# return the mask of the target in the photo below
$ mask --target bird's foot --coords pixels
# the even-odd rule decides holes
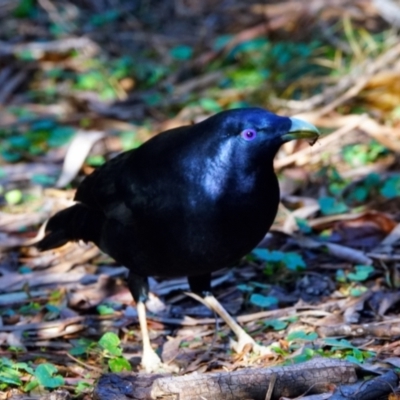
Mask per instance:
[[[141,365],[145,372],[150,373],[158,371],[162,365],[162,362],[160,358],[152,348],[148,349],[143,349],[143,353],[141,361]]]
[[[155,351],[151,348],[149,349],[144,349],[141,361],[141,365],[143,369],[146,373],[171,373],[178,372],[179,368],[175,365],[169,365],[162,362],[162,361]]]
[[[273,354],[275,354],[274,352],[271,348],[271,346],[266,346],[260,345],[254,342],[252,349],[252,351],[256,354],[261,356],[265,356]]]
[[[244,331],[243,331],[238,338],[238,341],[231,340],[231,348],[236,352],[240,354],[244,351],[245,347],[250,345],[252,350],[255,354],[263,356],[273,354],[273,352],[270,347],[271,346],[266,346],[260,345],[255,342],[253,338]]]

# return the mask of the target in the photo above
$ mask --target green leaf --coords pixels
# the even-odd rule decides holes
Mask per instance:
[[[4,197],[5,197],[6,202],[10,205],[15,205],[21,202],[23,197],[22,193],[21,191],[17,189],[14,189],[7,192]]]
[[[97,308],[98,313],[101,315],[107,315],[114,314],[115,312],[115,311],[112,307],[105,305],[98,305]]]
[[[250,301],[253,305],[264,308],[268,308],[270,307],[278,304],[278,300],[276,297],[270,296],[264,296],[260,294],[252,294],[250,298]]]
[[[60,147],[65,145],[69,143],[71,140],[75,132],[75,129],[69,126],[57,126],[51,129],[49,138],[47,142],[50,147]]]
[[[272,346],[270,347],[273,352],[279,355],[286,356],[289,354],[288,351],[285,350],[279,346],[274,345],[270,345]]]
[[[106,161],[104,156],[102,155],[91,155],[93,156],[88,156],[86,161],[88,165],[95,167],[98,167],[104,164],[105,162]]]
[[[78,346],[71,348],[69,351],[70,354],[74,356],[78,356],[85,355],[87,352],[87,347],[83,346]]]
[[[250,285],[244,284],[239,284],[238,283],[237,288],[240,290],[244,292],[252,292],[254,289],[254,287]]]
[[[380,191],[381,195],[389,199],[391,199],[400,196],[400,177],[398,176],[388,178],[384,183],[383,186]]]
[[[23,362],[18,362],[14,364],[14,369],[18,370],[22,370],[26,372],[31,375],[34,375],[34,371],[27,363]]]
[[[267,320],[262,323],[267,327],[270,327],[276,331],[282,330],[286,328],[288,324],[286,321],[282,321],[278,319],[270,319],[272,320]]]
[[[71,341],[74,347],[68,351],[70,354],[75,356],[84,355],[88,353],[90,349],[96,346],[96,342],[93,341],[88,339],[83,338],[78,340],[73,340]]]
[[[29,267],[25,265],[21,265],[18,269],[18,272],[21,274],[28,274],[33,272],[32,268]]]
[[[299,319],[299,317],[295,315],[290,316],[286,317],[286,321],[289,323],[297,322]]]
[[[288,252],[286,253],[285,253],[282,261],[286,266],[289,270],[296,271],[303,270],[307,267],[301,255],[298,254],[293,252]]]
[[[374,162],[381,156],[387,153],[387,149],[377,141],[373,140],[368,143],[350,145],[343,147],[342,151],[343,159],[350,165],[355,167],[365,165],[369,163]]]
[[[40,385],[37,379],[32,379],[25,385],[23,389],[25,392],[29,392],[33,390]]]
[[[229,55],[229,57],[234,57],[243,54],[257,51],[258,52],[262,50],[265,50],[267,46],[269,43],[267,39],[265,38],[259,37],[261,38],[257,38],[242,42],[235,46],[231,51]]]
[[[270,251],[267,249],[261,249],[255,248],[252,252],[255,256],[263,261],[270,262],[279,262],[283,260],[285,255],[283,252],[274,250],[275,251]]]
[[[163,99],[163,96],[158,92],[154,92],[150,93],[143,95],[143,98],[147,105],[153,107],[159,106]]]
[[[297,225],[301,232],[307,234],[312,232],[312,228],[309,225],[307,220],[302,218],[296,217],[295,216],[295,220]]]
[[[264,83],[268,78],[271,73],[267,70],[256,70],[248,68],[244,68],[246,69],[235,70],[229,73],[228,72],[228,76],[231,80],[234,87],[238,89],[254,88],[258,87]]]
[[[15,366],[14,365],[14,363],[11,359],[4,357],[2,357],[0,360],[0,367],[6,366],[11,367]]]
[[[72,343],[74,347],[73,348],[69,350],[70,354],[75,355],[83,355],[88,353],[90,349],[96,347],[97,343],[89,339],[83,338],[76,340],[71,340],[71,344]]]
[[[80,381],[75,388],[75,393],[78,394],[87,393],[91,391],[93,386],[93,384],[87,382],[81,381]]]
[[[116,356],[121,356],[123,350],[119,347],[120,343],[120,339],[115,333],[111,332],[106,332],[100,339],[98,343],[99,345],[111,355]]]
[[[241,101],[234,101],[230,103],[229,104],[227,108],[230,109],[243,108],[250,107],[251,105],[251,104],[243,100]]]
[[[34,174],[31,179],[31,182],[34,184],[42,185],[43,186],[51,186],[55,184],[56,180],[57,179],[53,176],[46,175],[40,174]]]
[[[14,385],[18,386],[21,385],[22,381],[21,381],[19,372],[9,367],[1,367],[0,370],[0,381],[9,385]]]
[[[326,338],[322,340],[326,345],[342,349],[354,349],[355,347],[348,341],[344,339]]]
[[[105,78],[100,72],[96,71],[89,71],[85,73],[81,73],[77,78],[77,87],[80,89],[85,90],[89,90],[98,91],[102,90],[107,82]]]
[[[29,140],[24,136],[19,135],[15,135],[8,138],[8,143],[14,148],[20,150],[28,150],[31,144]]]
[[[48,311],[50,312],[58,315],[60,312],[60,308],[52,304],[46,304],[45,307],[47,310]]]
[[[64,385],[64,378],[60,375],[56,375],[58,371],[54,365],[47,363],[39,364],[36,369],[34,374],[40,385],[46,388],[57,388]]]
[[[367,186],[367,187],[372,188],[376,187],[380,182],[380,175],[374,172],[375,173],[372,173],[368,174],[364,181]]]
[[[100,96],[102,100],[113,100],[117,98],[117,94],[115,90],[112,86],[106,86],[100,90]]]
[[[354,200],[358,202],[364,202],[368,197],[369,191],[367,187],[363,186],[357,186],[350,194],[350,199]]]
[[[13,13],[14,17],[19,18],[25,18],[31,16],[31,15],[35,9],[35,0],[19,0],[18,4],[14,9]]]
[[[2,157],[6,162],[13,163],[18,161],[21,159],[21,155],[18,152],[5,150],[1,150],[0,152]]]
[[[121,16],[121,11],[113,9],[109,9],[109,10],[103,13],[95,14],[91,16],[90,21],[92,25],[97,26],[102,26],[106,24],[114,21],[119,18],[120,14]]]
[[[138,147],[142,143],[137,139],[137,135],[136,132],[128,131],[124,131],[126,132],[122,132],[120,136],[122,148],[125,151]]]
[[[363,360],[364,359],[360,360],[355,356],[353,355],[348,355],[345,357],[345,361],[346,360],[352,363],[356,364],[360,364]]]
[[[260,288],[264,290],[264,289],[266,290],[270,288],[270,285],[268,284],[263,283],[254,281],[251,281],[252,286],[254,286],[256,288]]]
[[[211,98],[201,98],[199,101],[200,106],[206,111],[213,112],[218,112],[222,110],[222,109],[218,102]]]
[[[188,60],[192,57],[193,53],[193,49],[189,46],[185,45],[180,45],[176,46],[170,50],[170,54],[174,59],[179,60]]]
[[[26,61],[32,61],[36,60],[37,57],[33,51],[28,49],[23,49],[16,52],[15,56],[21,60]]]
[[[293,363],[297,364],[302,363],[308,361],[314,357],[315,353],[312,349],[305,348],[301,353],[302,354],[294,355],[296,356],[290,358],[287,363],[283,364],[286,365],[293,365]]]
[[[38,132],[39,131],[49,131],[54,128],[55,128],[57,122],[52,119],[47,119],[41,118],[43,119],[39,119],[32,123],[31,126],[32,131]]]
[[[24,305],[20,307],[19,312],[24,315],[35,315],[41,310],[41,306],[39,303],[33,302]]]
[[[337,281],[342,283],[346,282],[346,276],[345,272],[341,269],[338,269],[336,272],[336,279]]]
[[[359,297],[363,295],[364,293],[368,291],[368,289],[366,287],[362,286],[356,286],[358,287],[351,288],[349,291],[350,296],[355,297]]]
[[[110,359],[108,362],[109,367],[111,372],[116,373],[118,373],[124,371],[129,371],[133,370],[131,365],[127,359],[123,357],[118,357],[116,358]]]
[[[370,275],[370,274],[374,272],[374,267],[369,265],[358,265],[354,267],[355,271],[354,273],[349,273],[347,274],[347,278],[351,281],[357,281],[357,282],[361,281],[365,281]]]
[[[300,341],[298,340],[305,341],[313,341],[317,339],[318,338],[318,334],[315,332],[311,332],[307,333],[303,331],[296,331],[289,334],[286,339],[290,342],[295,341]]]
[[[224,47],[231,41],[234,36],[233,35],[225,34],[226,35],[221,35],[215,38],[214,41],[213,46],[212,44],[213,49],[217,51],[222,49]]]
[[[319,200],[318,199],[321,211],[324,215],[330,215],[343,213],[347,211],[348,209],[346,205],[342,202],[337,201],[335,198],[331,197],[322,197]]]

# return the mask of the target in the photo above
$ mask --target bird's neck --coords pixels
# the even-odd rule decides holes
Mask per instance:
[[[201,185],[205,194],[212,199],[219,200],[223,198],[249,196],[259,196],[264,197],[266,193],[274,194],[277,192],[279,197],[279,188],[276,176],[273,169],[273,162],[267,159],[258,162],[254,162],[237,157],[233,166],[220,158],[206,160],[204,167],[199,177]]]

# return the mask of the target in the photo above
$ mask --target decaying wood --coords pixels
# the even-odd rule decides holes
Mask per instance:
[[[273,393],[271,399],[276,400],[283,396],[290,397],[296,397],[306,393],[310,394],[330,391],[334,385],[354,383],[357,379],[355,366],[349,362],[332,359],[317,358],[302,364],[280,367],[253,369],[244,369],[239,371],[203,374],[193,374],[175,377],[171,376],[140,374],[106,374],[99,381],[94,391],[94,400],[121,400],[130,399],[153,400],[225,400],[244,399],[264,400],[271,381],[275,380]]]
[[[60,389],[49,393],[37,395],[33,395],[17,394],[11,395],[11,400],[67,400],[71,399],[69,392],[65,390]]]
[[[358,382],[355,384],[337,388],[329,399],[331,400],[374,400],[387,399],[390,394],[395,392],[399,381],[398,375],[393,371],[389,371],[382,375],[364,382]]]
[[[372,336],[382,338],[391,338],[400,335],[400,319],[389,320],[387,321],[374,323],[360,324],[337,324],[329,326],[322,326],[317,329],[318,334],[322,337],[335,337],[339,336],[356,337],[365,337]]]

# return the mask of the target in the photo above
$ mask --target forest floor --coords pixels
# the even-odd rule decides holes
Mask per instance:
[[[1,0],[0,9],[0,400],[19,395],[37,398],[58,387],[79,398],[91,398],[92,387],[100,375],[108,371],[140,370],[141,343],[136,311],[125,281],[127,271],[91,244],[74,243],[42,254],[33,246],[44,222],[55,212],[71,204],[76,186],[95,168],[122,151],[133,148],[162,130],[199,121],[216,112],[234,107],[260,106],[281,114],[300,116],[319,127],[323,135],[313,148],[304,143],[285,144],[275,161],[283,199],[273,228],[262,243],[234,269],[218,271],[213,277],[213,293],[259,343],[277,345],[275,354],[259,358],[247,351],[238,355],[229,350],[230,329],[220,323],[217,334],[213,313],[182,292],[189,289],[185,279],[164,280],[152,279],[149,327],[153,346],[159,350],[164,362],[177,365],[181,374],[224,371],[301,362],[319,356],[343,359],[370,367],[400,368],[400,224],[400,43],[395,18],[391,19],[382,1],[359,0],[307,1],[232,1],[73,0]]]

